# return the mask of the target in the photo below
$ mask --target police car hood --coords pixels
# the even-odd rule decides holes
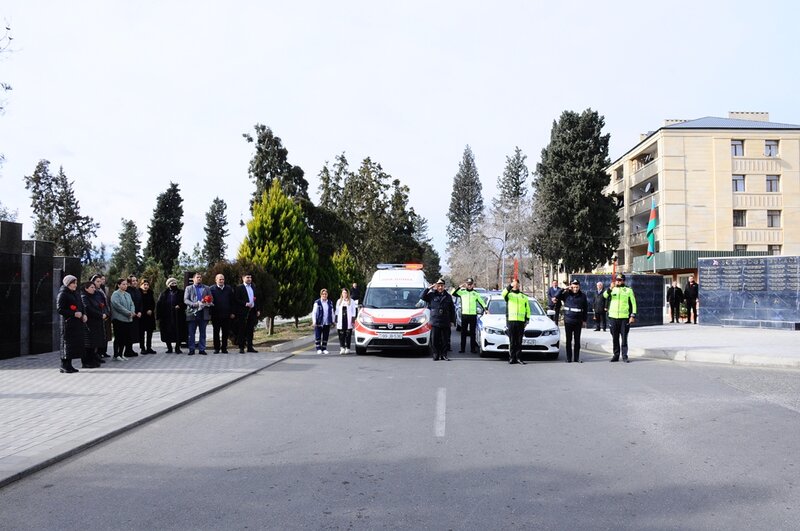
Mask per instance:
[[[504,329],[506,326],[506,314],[484,314],[481,320],[482,326],[486,326],[494,328]],[[554,324],[552,320],[545,316],[535,315],[531,317],[526,329],[531,330],[545,330],[553,328]]]

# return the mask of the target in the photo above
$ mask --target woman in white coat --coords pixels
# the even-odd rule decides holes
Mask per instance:
[[[337,301],[335,307],[335,322],[338,332],[340,347],[340,354],[346,354],[350,352],[352,332],[356,314],[356,302],[350,298],[349,291],[343,287],[340,297]]]

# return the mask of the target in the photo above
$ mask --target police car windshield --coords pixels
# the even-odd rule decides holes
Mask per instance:
[[[416,308],[424,289],[420,288],[400,287],[369,287],[366,292],[363,306],[368,308],[391,309],[411,309]]]
[[[501,298],[490,300],[488,304],[488,310],[490,314],[506,314],[506,301]],[[530,306],[532,315],[544,315],[544,312],[536,299],[529,299]]]

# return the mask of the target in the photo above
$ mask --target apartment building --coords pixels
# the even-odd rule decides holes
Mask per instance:
[[[771,122],[767,112],[730,112],[727,118],[707,117],[691,120],[667,120],[662,128],[642,135],[640,141],[606,169],[610,180],[605,192],[616,196],[619,213],[621,241],[617,254],[619,269],[631,272],[657,272],[679,279],[695,269],[697,257],[735,255],[800,255],[800,125]],[[653,259],[647,260],[647,228],[652,203],[657,207],[658,225],[655,231],[656,253]]]

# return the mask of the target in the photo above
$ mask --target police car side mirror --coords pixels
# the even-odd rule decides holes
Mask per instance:
[[[555,311],[551,309],[548,309],[547,311],[547,315],[553,317],[551,316],[555,316]]]

